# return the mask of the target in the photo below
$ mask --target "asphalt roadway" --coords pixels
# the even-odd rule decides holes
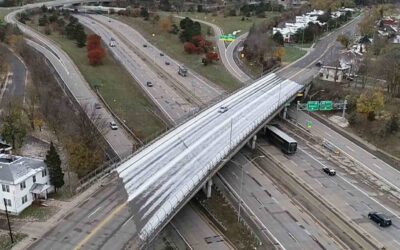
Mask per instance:
[[[276,148],[261,140],[260,144],[262,148],[271,153],[297,176],[313,188],[313,190],[339,211],[349,221],[356,224],[361,232],[367,233],[369,237],[375,240],[388,249],[398,249],[400,246],[398,239],[398,235],[400,235],[400,207],[393,202],[389,197],[388,193],[381,191],[373,185],[367,185],[365,178],[352,169],[349,169],[343,166],[340,167],[328,160],[326,155],[322,155],[311,148],[301,139],[297,139],[298,143],[298,150],[296,154],[289,156],[285,155]],[[382,212],[392,219],[393,225],[388,228],[382,228],[368,219],[367,214],[372,211]],[[332,177],[321,171],[324,166],[332,168],[337,171],[337,175]]]
[[[172,86],[168,85],[166,79],[164,79],[150,68],[147,63],[140,57],[114,33],[114,31],[109,29],[103,24],[94,21],[88,17],[81,15],[75,15],[83,25],[87,27],[102,38],[104,42],[109,48],[113,55],[125,68],[136,81],[139,85],[158,107],[168,119],[170,123],[175,124],[191,115],[197,107],[183,97]],[[117,45],[114,48],[109,45],[111,38],[115,39]],[[151,87],[147,86],[147,82],[150,82],[154,85]]]
[[[189,69],[187,77],[178,76],[178,67],[181,63],[170,57],[162,51],[157,48],[157,44],[151,44],[138,32],[128,25],[115,19],[110,19],[102,15],[91,15],[92,20],[100,23],[111,31],[116,32],[115,34],[124,38],[124,42],[129,43],[130,47],[146,56],[147,58],[147,62],[157,66],[161,70],[167,74],[172,79],[173,79],[183,87],[196,96],[197,99],[201,99],[204,104],[207,104],[219,97],[219,96],[225,92],[218,86],[210,82]],[[169,61],[170,65],[164,63]],[[142,46],[147,44],[147,47]]]
[[[84,246],[90,245],[96,243],[90,243],[93,242],[97,242],[97,238],[99,237],[101,238],[102,233],[101,233],[103,230],[103,227],[100,227],[98,231],[96,231],[96,236],[91,239],[87,242],[85,242]],[[133,219],[130,219],[130,217],[126,217],[126,215],[124,219],[123,217],[122,220],[129,221],[128,224],[132,223]],[[115,222],[111,223],[110,223],[106,228],[109,226],[111,228],[117,226],[117,227],[119,226],[113,223]],[[126,213],[125,209],[127,208],[122,208],[121,213],[121,214],[125,214]],[[96,207],[95,207],[90,211],[96,211]],[[114,240],[112,236],[110,239],[113,240]],[[117,234],[113,234],[115,235],[119,235],[118,232]],[[118,207],[118,205],[113,206],[116,207]],[[100,224],[96,225],[99,226]],[[103,222],[105,221],[103,220],[102,220]],[[78,235],[77,238],[79,238]],[[76,239],[75,242],[77,242]],[[131,233],[133,232],[132,230]],[[115,211],[114,209],[113,211]],[[297,231],[296,233],[298,233]],[[106,231],[105,229],[104,230]]]
[[[340,249],[341,247],[329,234],[326,230],[319,225],[310,215],[304,212],[304,208],[299,206],[285,193],[271,180],[271,178],[261,171],[242,153],[238,153],[235,157],[222,168],[219,173],[220,175],[235,193],[241,196],[246,206],[257,218],[263,226],[260,230],[268,230],[270,234],[274,237],[282,249]],[[240,186],[242,173],[242,167],[244,172],[243,174],[242,191]],[[249,150],[244,149],[243,153]]]
[[[22,105],[25,97],[26,79],[27,78],[26,69],[24,64],[19,57],[15,55],[12,51],[9,51],[6,47],[2,47],[1,50],[6,50],[3,55],[7,64],[8,63],[10,67],[9,71],[10,75],[7,81],[0,90],[0,109],[6,105],[10,102],[14,104]]]
[[[35,42],[28,40],[28,44],[33,47],[45,56],[49,60],[68,89],[74,96],[77,102],[83,107],[84,106],[89,117],[94,112],[107,121],[114,120],[110,112],[106,108],[96,109],[94,107],[95,103],[101,103],[97,96],[83,77],[74,63],[56,44],[44,36],[38,33],[27,26],[17,22],[14,17],[18,11],[14,11],[6,16],[5,20],[10,23],[17,23],[22,32],[37,42]],[[132,152],[134,141],[122,129],[116,130],[111,130],[109,127],[104,136],[111,147],[119,157],[123,158],[131,154]]]
[[[211,27],[214,32],[214,36],[220,57],[221,60],[225,67],[230,73],[233,76],[241,82],[246,83],[252,80],[247,74],[243,72],[233,59],[233,54],[235,49],[239,42],[245,39],[247,33],[243,35],[239,38],[232,42],[228,44],[224,41],[219,39],[222,34],[224,34],[222,28],[215,24],[204,20],[198,19],[191,19],[207,25]],[[175,15],[175,17],[183,19],[184,17]]]

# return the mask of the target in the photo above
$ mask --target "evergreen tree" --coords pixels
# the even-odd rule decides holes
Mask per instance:
[[[64,173],[62,172],[61,165],[61,161],[59,156],[52,142],[51,142],[49,151],[47,153],[46,158],[44,162],[46,163],[49,173],[50,181],[55,188],[56,192],[58,188],[61,188],[64,184]]]
[[[272,37],[272,38],[276,43],[280,45],[284,45],[284,38],[282,34],[279,31],[275,33]]]

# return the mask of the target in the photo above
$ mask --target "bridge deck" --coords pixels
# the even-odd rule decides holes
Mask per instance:
[[[185,199],[195,188],[224,157],[229,154],[230,150],[243,141],[251,133],[283,103],[297,93],[303,86],[289,80],[285,80],[275,75],[271,74],[204,111],[166,135],[143,150],[121,165],[117,170],[123,182],[128,195],[129,204],[134,213],[134,219],[140,232],[141,239],[145,239],[153,233],[162,223]],[[220,106],[226,106],[230,109],[224,113],[218,112]]]

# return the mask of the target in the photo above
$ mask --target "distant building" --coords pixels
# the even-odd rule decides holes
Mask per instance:
[[[322,80],[334,82],[336,78],[336,82],[342,82],[345,72],[346,70],[347,72],[348,68],[335,67],[331,66],[322,66],[319,72],[319,76],[321,80]]]
[[[50,185],[48,170],[46,165],[43,160],[6,154],[0,154],[0,211],[5,211],[4,199],[6,202],[8,211],[13,214],[18,214],[31,205],[35,199],[44,198],[46,199],[48,193],[53,191],[54,187]]]
[[[0,139],[0,154],[2,153],[6,153],[10,152],[12,148],[11,145],[8,144],[4,141]]]

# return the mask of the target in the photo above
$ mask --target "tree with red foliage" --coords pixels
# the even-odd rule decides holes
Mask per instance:
[[[99,47],[101,47],[101,37],[96,34],[92,34],[87,37],[87,51],[89,51],[93,49],[95,49]]]
[[[206,59],[210,62],[214,61],[218,61],[219,60],[219,56],[217,52],[213,51],[211,51],[206,54]]]
[[[197,52],[197,48],[196,45],[190,42],[186,42],[185,44],[184,42],[184,48],[185,52],[189,53],[187,54],[192,54]]]
[[[97,47],[99,48],[95,48],[89,51],[87,55],[89,60],[89,64],[93,66],[100,65],[102,63],[102,59],[103,59],[105,55],[105,50],[101,47]]]
[[[102,60],[105,56],[105,51],[103,47],[101,45],[101,37],[96,34],[92,34],[87,37],[87,55],[89,62],[90,65],[94,66],[102,64]]]

